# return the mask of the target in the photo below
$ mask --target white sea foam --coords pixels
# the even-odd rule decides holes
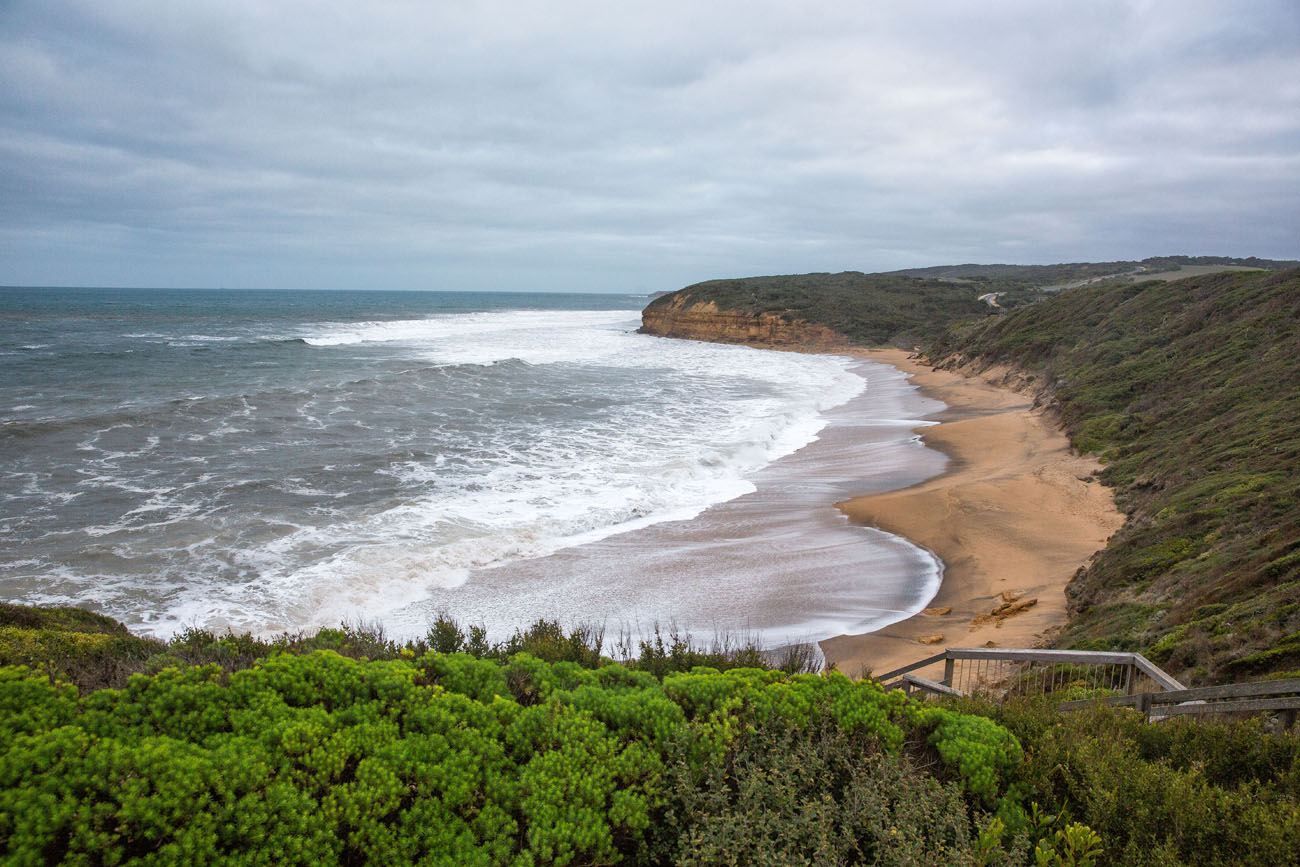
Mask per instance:
[[[449,470],[442,459],[403,462],[386,468],[413,496],[379,512],[300,528],[234,554],[241,571],[253,580],[215,587],[193,587],[179,595],[150,627],[162,633],[192,623],[215,623],[260,630],[329,624],[359,613],[380,617],[435,589],[459,586],[472,570],[539,556],[660,522],[689,519],[712,505],[753,491],[750,475],[812,441],[824,424],[822,413],[860,393],[864,383],[841,358],[772,353],[740,347],[662,340],[632,333],[638,321],[626,311],[510,311],[443,316],[426,319],[323,326],[299,337],[320,348],[400,341],[412,356],[448,365],[486,365],[513,359],[532,365],[568,364],[577,369],[667,372],[678,393],[656,403],[653,394],[620,421],[577,433],[538,428],[499,433],[480,464]],[[307,491],[295,482],[287,490]]]
[[[45,570],[37,597],[90,600],[159,635],[192,625],[271,631],[333,624],[358,616],[382,618],[438,591],[458,588],[476,571],[543,556],[653,524],[689,519],[711,506],[752,492],[757,472],[817,439],[829,410],[860,394],[865,384],[844,358],[769,352],[742,347],[666,340],[635,334],[637,314],[627,311],[495,311],[403,320],[308,326],[267,339],[298,338],[315,349],[298,348],[348,381],[316,381],[308,392],[271,382],[275,394],[200,407],[201,394],[178,404],[185,421],[163,430],[117,422],[78,434],[80,489],[124,502],[114,514],[81,524],[78,537],[100,547],[86,568]],[[352,473],[363,487],[335,487],[332,476]],[[439,395],[454,384],[458,403],[445,412]],[[323,443],[335,448],[327,458],[314,456]],[[336,450],[356,438],[355,452]]]

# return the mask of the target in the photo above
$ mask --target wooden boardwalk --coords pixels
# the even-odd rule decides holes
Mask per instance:
[[[975,695],[1004,699],[1011,696],[1091,693],[1090,697],[1060,702],[1059,710],[1070,711],[1101,704],[1134,708],[1152,720],[1188,715],[1199,717],[1228,713],[1275,713],[1282,727],[1294,726],[1300,706],[1300,679],[1269,680],[1189,689],[1138,653],[1000,648],[952,648],[874,678],[888,688],[899,688],[914,694],[957,697]]]

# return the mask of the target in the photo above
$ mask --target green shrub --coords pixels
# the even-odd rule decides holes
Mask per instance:
[[[458,653],[363,661],[322,649],[306,654],[279,652],[233,673],[216,664],[174,667],[129,677],[124,687],[83,694],[26,668],[0,668],[0,855],[16,863],[161,862],[333,863],[564,864],[675,859],[688,863],[717,863],[729,827],[739,822],[731,850],[771,862],[869,860],[926,852],[973,864],[971,811],[1005,793],[1015,739],[989,720],[916,704],[869,681],[758,669],[698,669],[664,678],[608,662],[596,668],[519,653],[503,662]],[[911,761],[908,749],[935,766],[936,777]]]
[[[1133,710],[1100,708],[1063,714],[1056,711],[1054,702],[1041,700],[997,706],[961,703],[962,710],[986,713],[1013,733],[1024,749],[1024,760],[1009,777],[1009,788],[1042,808],[1088,826],[1101,836],[1105,863],[1265,864],[1295,864],[1300,854],[1300,733],[1269,733],[1259,719],[1233,722],[1183,719],[1147,723]]]
[[[125,631],[93,631],[77,628],[48,627],[0,626],[0,665],[27,665],[64,678],[83,688],[93,688],[106,684],[121,684],[129,674],[142,669],[150,657],[162,651],[165,647],[161,642],[137,637]]]
[[[688,865],[705,865],[876,864],[975,864],[973,835],[960,787],[936,780],[905,755],[882,752],[875,740],[824,723],[804,729],[775,723],[746,735],[737,744],[729,764],[710,766],[701,780],[681,763],[673,765],[667,784],[671,798],[665,824],[672,829],[658,862]]]

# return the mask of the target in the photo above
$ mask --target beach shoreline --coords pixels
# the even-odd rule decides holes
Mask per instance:
[[[1007,386],[1004,370],[977,376],[934,369],[899,349],[848,350],[846,354],[888,364],[905,373],[922,394],[942,402],[948,407],[918,432],[926,445],[949,456],[944,472],[908,488],[847,498],[836,505],[853,522],[895,534],[933,553],[945,566],[938,594],[922,613],[869,633],[838,636],[819,642],[827,661],[851,676],[880,673],[914,662],[948,647],[1032,647],[1047,643],[1066,621],[1066,585],[1124,523],[1110,490],[1095,479],[1101,465],[1093,458],[1076,455],[1058,425],[1034,405],[1033,397]]]
[[[938,587],[942,566],[935,556],[902,536],[853,523],[833,504],[859,495],[908,487],[942,472],[949,459],[920,442],[914,430],[943,405],[920,394],[899,368],[842,352],[825,352],[867,382],[860,394],[823,412],[821,428],[811,441],[746,478],[753,490],[687,517],[666,519],[541,555],[473,569],[461,586],[433,590],[386,620],[393,634],[419,631],[440,611],[452,612],[504,639],[517,626],[521,608],[531,616],[645,634],[651,624],[677,628],[707,643],[711,636],[746,636],[772,648],[876,629],[921,611]]]

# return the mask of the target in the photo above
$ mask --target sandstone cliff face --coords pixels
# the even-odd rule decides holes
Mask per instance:
[[[844,336],[827,327],[798,320],[788,320],[775,313],[752,314],[733,310],[720,310],[713,301],[692,302],[690,295],[679,295],[665,304],[652,304],[643,311],[641,333],[670,337],[761,346],[805,348],[842,346],[849,342]]]

